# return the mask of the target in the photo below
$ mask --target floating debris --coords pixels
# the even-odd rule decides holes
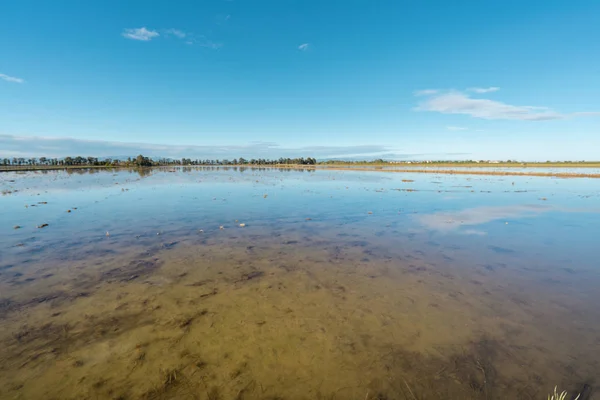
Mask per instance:
[[[373,214],[373,212],[372,211],[368,211],[368,214]]]
[[[71,213],[71,212],[70,208],[68,211],[67,209],[67,213]]]
[[[44,224],[38,225],[37,228],[39,229],[49,226],[49,224],[45,223]]]
[[[110,235],[111,234],[107,231],[105,235],[107,236],[105,237],[109,237]]]
[[[16,225],[12,228],[15,229],[20,229],[21,227],[22,226]]]
[[[264,194],[263,197],[264,198],[266,199],[268,196],[268,194]]]
[[[199,229],[198,232],[199,233],[204,233],[204,230],[203,229]]]
[[[239,226],[243,228],[244,227],[247,225],[244,223],[240,223]]]
[[[313,220],[311,219],[313,218],[307,218],[304,220],[309,221]]]
[[[224,226],[220,226],[219,229],[222,230],[224,229]]]

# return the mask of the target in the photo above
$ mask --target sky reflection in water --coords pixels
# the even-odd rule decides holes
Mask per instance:
[[[463,241],[463,246],[488,245],[510,247],[522,252],[544,246],[552,255],[577,252],[578,262],[590,263],[593,251],[593,237],[599,233],[600,219],[599,209],[600,181],[581,179],[557,179],[526,177],[479,177],[418,174],[399,174],[347,171],[308,171],[233,169],[212,170],[199,168],[186,170],[120,171],[96,171],[92,173],[39,172],[1,174],[0,189],[6,193],[0,199],[0,230],[2,259],[14,262],[27,257],[28,248],[39,246],[47,252],[77,251],[72,244],[105,240],[108,231],[112,240],[160,234],[180,237],[203,231],[210,235],[220,228],[230,229],[243,222],[254,234],[269,235],[270,231],[305,223],[308,217],[316,228],[334,233],[351,230],[364,234],[393,224],[396,233],[389,231],[383,241],[407,232],[426,232],[439,241]],[[480,236],[454,239],[447,235]],[[39,225],[48,223],[48,227],[37,229]]]
[[[0,333],[0,396],[36,398],[155,398],[184,398],[187,389],[199,394],[217,388],[228,399],[247,389],[248,398],[400,398],[407,383],[425,398],[472,399],[542,397],[557,384],[575,391],[596,369],[599,336],[597,246],[600,223],[599,202],[600,180],[362,172],[169,168],[137,171],[0,173],[0,314],[4,318]],[[481,361],[495,381],[481,379]],[[174,370],[187,384],[172,386]]]

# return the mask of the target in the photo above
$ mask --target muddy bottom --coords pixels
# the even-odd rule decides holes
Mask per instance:
[[[385,173],[323,170],[300,171],[267,169],[161,168],[138,170],[3,173],[0,180],[0,399],[330,399],[334,400],[417,399],[545,399],[556,388],[575,394],[587,386],[596,391],[600,366],[600,271],[597,267],[597,239],[600,234],[600,180],[405,173]]]
[[[295,235],[241,237],[218,235],[168,243],[147,250],[115,255],[99,250],[84,260],[49,262],[42,267],[15,273],[9,267],[1,271],[0,326],[0,399],[524,399],[545,399],[555,385],[574,393],[586,383],[595,383],[599,343],[597,297],[593,286],[573,271],[555,270],[549,274],[560,278],[560,284],[548,280],[549,271],[536,275],[517,264],[487,263],[466,252],[421,251],[422,245],[411,247],[407,243],[393,251],[352,235],[341,234],[335,241],[323,237]]]

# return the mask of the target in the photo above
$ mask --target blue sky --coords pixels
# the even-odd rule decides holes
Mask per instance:
[[[442,159],[476,158],[540,160],[553,159],[600,159],[600,50],[600,1],[405,1],[277,0],[151,1],[41,1],[21,0],[3,2],[0,14],[0,156],[118,155],[142,152],[149,155],[207,157],[232,151],[232,156],[291,156]]]

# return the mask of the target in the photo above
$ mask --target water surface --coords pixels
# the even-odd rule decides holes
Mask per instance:
[[[0,398],[91,399],[101,398],[278,399],[541,399],[557,385],[572,392],[596,382],[600,349],[597,238],[600,233],[600,180],[403,173],[393,174],[353,171],[202,168],[162,168],[149,170],[48,171],[0,174]]]

